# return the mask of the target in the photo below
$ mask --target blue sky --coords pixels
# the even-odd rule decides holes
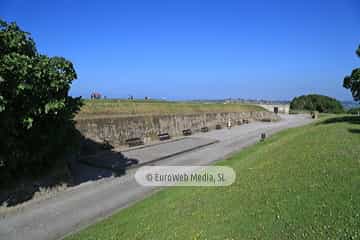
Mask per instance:
[[[272,1],[190,0],[156,1],[122,0],[82,1],[62,0],[56,1],[0,0],[0,16],[7,21],[15,21],[26,31],[31,32],[40,52],[52,56],[64,56],[74,63],[78,76],[71,89],[71,95],[87,97],[95,90],[109,97],[127,97],[130,93],[136,97],[150,96],[154,98],[181,99],[212,99],[234,97],[261,99],[286,100],[298,95],[310,93],[319,93],[345,100],[351,99],[350,93],[342,87],[343,77],[360,64],[354,52],[360,42],[360,4],[357,0],[319,1]]]

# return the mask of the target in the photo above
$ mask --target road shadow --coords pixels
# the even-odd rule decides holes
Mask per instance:
[[[18,179],[6,187],[0,189],[0,206],[10,207],[23,203],[32,199],[38,195],[56,192],[71,186],[75,186],[90,181],[96,181],[105,178],[112,177],[119,177],[125,174],[128,167],[138,163],[138,159],[131,159],[127,158],[120,152],[113,151],[113,146],[107,142],[99,143],[81,136],[79,151],[70,155],[65,158],[61,165],[53,167],[46,176],[36,178],[28,178]]]
[[[345,122],[356,125],[359,124],[360,124],[360,117],[358,116],[343,116],[339,117],[336,117],[330,118],[318,123],[319,124],[331,124]],[[351,133],[356,134],[360,134],[360,129],[354,128],[350,128],[347,130]]]
[[[355,129],[351,128],[353,129],[349,129],[347,130],[351,133],[357,134],[360,134],[360,129]]]
[[[116,176],[120,176],[125,174],[127,168],[138,163],[138,159],[131,159],[124,156],[121,152],[113,151],[113,146],[107,142],[99,143],[94,141],[90,139],[83,138],[81,142],[80,152],[78,156],[75,158],[68,159],[69,169],[73,178],[74,184],[80,184],[87,181],[93,181],[98,180],[105,177]]]
[[[347,122],[353,124],[360,124],[360,117],[358,116],[340,116],[338,117],[333,117],[320,122],[317,124],[330,124],[343,122]]]

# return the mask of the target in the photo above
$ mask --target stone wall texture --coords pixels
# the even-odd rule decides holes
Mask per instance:
[[[217,124],[221,124],[224,128],[230,118],[233,124],[245,119],[252,121],[260,121],[264,120],[269,121],[278,121],[280,117],[273,113],[265,111],[258,111],[256,112],[238,112],[216,113],[208,113],[183,115],[166,115],[144,116],[118,117],[95,118],[81,119],[77,120],[76,125],[77,129],[86,137],[97,142],[102,142],[106,140],[114,146],[120,146],[125,144],[126,139],[137,137],[141,138],[146,143],[152,142],[153,140],[158,139],[157,135],[160,133],[168,133],[172,136],[181,136],[184,129],[190,129],[194,132],[198,132],[203,127],[207,126],[209,130],[214,129]]]

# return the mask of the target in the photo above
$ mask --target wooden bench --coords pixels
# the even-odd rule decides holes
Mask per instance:
[[[219,124],[217,124],[215,128],[218,130],[222,128],[223,127]]]
[[[269,118],[264,118],[260,120],[263,122],[271,122],[273,121]]]
[[[170,139],[170,135],[167,133],[161,133],[159,134],[158,135],[160,141],[161,141]]]
[[[191,129],[185,129],[184,131],[183,129],[183,134],[184,136],[188,136],[192,134],[192,133]]]
[[[110,143],[108,140],[103,140],[103,142],[101,146],[102,150],[110,150],[114,148]]]
[[[129,138],[131,139],[127,139],[126,142],[128,145],[130,147],[142,145],[145,143],[139,138]]]
[[[209,128],[207,127],[202,127],[201,130],[201,132],[208,132],[209,130]]]

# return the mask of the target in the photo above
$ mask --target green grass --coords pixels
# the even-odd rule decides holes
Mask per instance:
[[[153,100],[145,101],[133,100],[135,101],[123,100],[85,100],[84,105],[76,118],[89,117],[103,115],[122,115],[126,116],[131,115],[145,115],[168,114],[175,114],[177,113],[186,114],[212,112],[238,112],[261,111],[265,110],[262,107],[254,105],[248,104],[230,103],[232,104],[214,103],[206,103],[184,102],[155,101]]]
[[[328,117],[308,126],[287,130],[275,135],[264,142],[248,148],[228,159],[217,163],[233,167],[237,175],[236,181],[232,186],[215,188],[193,187],[169,188],[159,192],[148,198],[66,239],[86,239],[225,239],[360,239],[360,118],[336,116],[338,117]]]

